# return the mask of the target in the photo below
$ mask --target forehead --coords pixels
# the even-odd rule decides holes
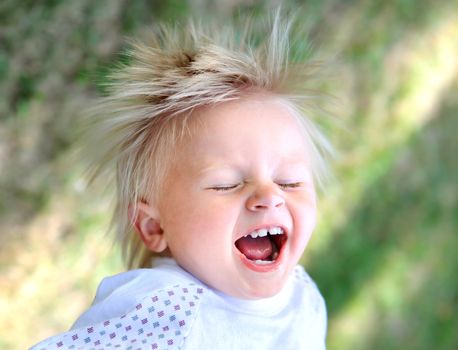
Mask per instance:
[[[196,155],[219,156],[244,156],[244,151],[255,152],[255,151],[276,153],[292,158],[303,158],[309,154],[304,129],[297,116],[292,109],[280,99],[267,96],[256,96],[203,108],[195,112],[189,120],[189,132],[182,140],[178,153],[185,152],[192,148]]]

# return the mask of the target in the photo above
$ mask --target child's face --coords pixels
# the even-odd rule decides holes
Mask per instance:
[[[249,299],[268,297],[277,293],[285,283],[289,274],[300,258],[314,228],[316,219],[316,198],[304,138],[298,122],[285,107],[276,100],[260,97],[225,103],[205,110],[198,115],[193,135],[185,140],[178,148],[176,161],[166,180],[162,197],[157,207],[159,223],[168,248],[179,265],[208,285],[231,296]],[[255,238],[245,236],[265,235],[267,229],[270,233],[266,236]]]

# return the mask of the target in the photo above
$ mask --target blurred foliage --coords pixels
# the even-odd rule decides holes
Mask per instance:
[[[339,97],[327,110],[338,117],[323,123],[340,154],[335,165],[335,181],[329,184],[320,203],[320,223],[303,260],[327,300],[329,319],[328,349],[458,349],[458,283],[454,273],[458,267],[458,255],[453,251],[458,245],[457,163],[456,159],[458,120],[458,2],[454,0],[307,0],[281,1],[283,6],[297,16],[312,42],[299,43],[295,57],[305,57],[313,50],[318,58],[330,61],[328,76],[316,87]],[[185,21],[189,15],[222,21],[249,12],[261,18],[280,1],[242,0],[169,0],[78,0],[19,1],[3,0],[0,4],[0,240],[0,349],[23,349],[41,339],[69,328],[77,315],[88,305],[101,278],[122,270],[119,253],[105,233],[109,223],[110,195],[88,187],[81,175],[83,166],[73,157],[78,143],[78,114],[93,98],[103,93],[107,75],[125,56],[125,36],[137,34],[158,21]],[[333,122],[343,127],[330,127]]]
[[[452,150],[458,149],[457,129],[458,88],[455,92],[446,98],[437,117],[420,131],[413,134],[407,142],[398,148],[391,166],[367,189],[343,224],[332,233],[332,240],[325,250],[316,252],[310,257],[312,274],[316,277],[325,296],[331,313],[330,348],[375,349],[394,349],[398,348],[419,349],[454,349],[458,343],[458,320],[454,311],[458,305],[458,280],[453,276],[458,264],[458,258],[454,251],[457,245],[456,231],[458,226],[456,180],[458,176],[458,165]]]

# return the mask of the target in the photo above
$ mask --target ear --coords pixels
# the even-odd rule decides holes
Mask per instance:
[[[157,253],[163,252],[168,246],[159,221],[159,214],[156,208],[144,202],[137,202],[136,213],[131,205],[129,208],[129,217],[136,231],[147,248],[151,251]]]

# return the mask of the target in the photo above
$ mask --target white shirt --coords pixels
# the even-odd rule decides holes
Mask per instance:
[[[217,350],[230,349],[295,349],[320,350],[325,349],[326,323],[326,313],[324,301],[315,284],[301,266],[296,266],[284,288],[276,296],[258,300],[244,300],[231,297],[210,288],[180,268],[171,258],[155,259],[155,268],[132,270],[104,279],[99,286],[93,305],[76,321],[70,331],[50,338],[34,346],[30,350],[55,349],[82,349],[86,350],[115,349],[137,350],[148,349],[213,349]]]

